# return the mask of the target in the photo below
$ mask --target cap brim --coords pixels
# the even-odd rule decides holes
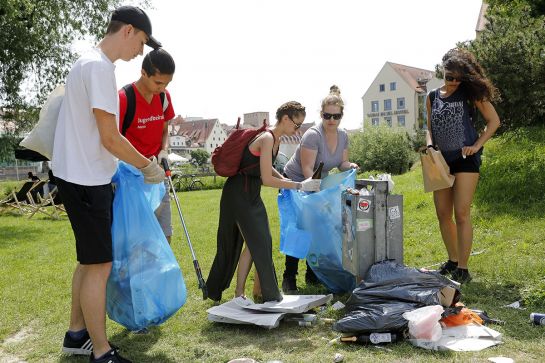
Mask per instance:
[[[154,49],[158,49],[158,48],[162,47],[162,44],[158,41],[152,36],[150,35],[146,44],[147,45],[152,48]]]

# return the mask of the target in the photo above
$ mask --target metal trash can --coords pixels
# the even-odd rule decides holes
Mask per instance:
[[[403,263],[403,196],[389,194],[388,181],[382,180],[358,179],[355,184],[355,188],[361,192],[359,196],[346,191],[342,195],[342,213],[343,227],[342,258],[343,268],[355,275],[357,284],[362,280],[370,266],[377,262],[388,259],[392,259],[401,264]]]

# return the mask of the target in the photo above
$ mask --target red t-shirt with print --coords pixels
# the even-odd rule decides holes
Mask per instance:
[[[135,93],[136,105],[134,118],[126,132],[125,136],[134,147],[142,154],[146,157],[157,156],[161,149],[163,130],[165,123],[173,119],[175,115],[169,92],[165,89],[165,94],[168,101],[168,108],[163,112],[163,107],[159,94],[153,96],[152,100],[149,104],[138,91],[133,82],[133,88]],[[124,119],[127,107],[127,100],[125,92],[122,88],[119,92],[119,103],[120,107],[119,122],[119,128],[121,133],[123,119]]]

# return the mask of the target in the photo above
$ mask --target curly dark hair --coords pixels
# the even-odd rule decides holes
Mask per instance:
[[[499,99],[499,94],[496,88],[486,76],[482,67],[477,61],[472,53],[467,50],[459,48],[452,48],[442,57],[442,65],[444,69],[452,72],[461,76],[461,82],[460,86],[466,93],[471,102],[478,101],[493,101]]]
[[[283,116],[286,115],[292,120],[299,116],[306,116],[306,112],[304,106],[298,102],[294,101],[290,101],[283,104],[277,109],[276,114],[276,118],[279,122]]]

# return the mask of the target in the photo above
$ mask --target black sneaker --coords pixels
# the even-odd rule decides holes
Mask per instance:
[[[90,356],[90,362],[97,363],[131,363],[133,362],[129,360],[124,358],[120,355],[116,349],[112,349],[98,359],[96,359],[92,353]]]
[[[456,270],[452,272],[452,279],[462,284],[470,282],[472,279],[472,277],[468,270],[469,269],[463,269],[457,268]]]
[[[454,262],[450,260],[448,260],[441,265],[437,271],[442,275],[452,274],[457,268],[458,264],[457,262]]]
[[[284,278],[282,282],[282,289],[285,294],[296,294],[298,293],[297,289],[296,280],[293,278]]]
[[[78,355],[92,355],[93,345],[89,335],[87,331],[86,331],[84,336],[78,340],[73,340],[68,332],[66,332],[63,343],[62,352],[67,354]]]

